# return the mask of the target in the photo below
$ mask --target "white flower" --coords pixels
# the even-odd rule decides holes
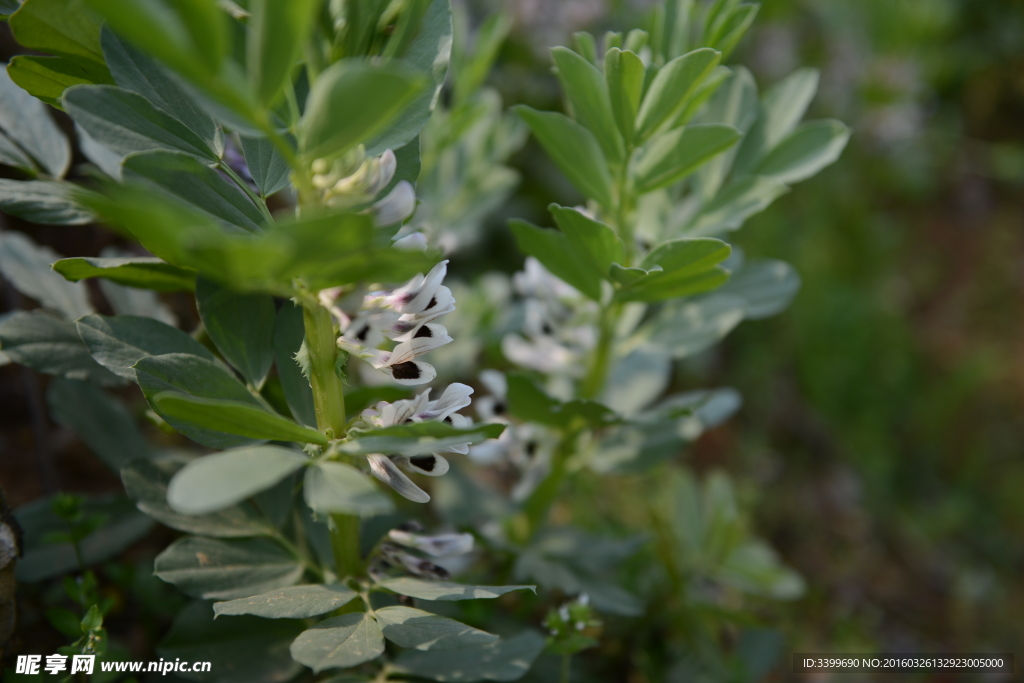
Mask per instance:
[[[430,364],[415,360],[428,352],[453,341],[444,326],[433,321],[455,310],[455,302],[450,290],[441,284],[446,274],[447,261],[443,261],[432,268],[427,275],[418,275],[396,290],[371,292],[362,297],[361,310],[352,318],[334,304],[337,294],[327,290],[321,293],[321,301],[339,322],[342,333],[337,342],[340,348],[365,361],[400,384],[413,385],[428,383],[436,377],[436,370]],[[398,343],[391,351],[378,348],[385,338]]]
[[[397,169],[397,160],[392,150],[387,150],[379,157],[365,157],[365,151],[361,146],[351,152],[331,161],[327,159],[316,159],[312,165],[312,183],[315,189],[319,190],[325,204],[333,208],[347,208],[357,206],[371,201],[385,188],[389,185]]]
[[[419,534],[399,528],[390,530],[388,534],[389,539],[404,546],[418,550],[434,557],[451,557],[466,554],[472,551],[474,546],[474,537],[467,533],[454,533],[430,535]]]
[[[397,183],[388,195],[374,204],[372,208],[376,224],[383,227],[402,222],[412,215],[416,207],[416,198],[415,191],[411,183],[404,180]]]
[[[429,389],[415,397],[390,403],[382,401],[362,412],[361,422],[368,428],[385,428],[410,423],[433,421],[446,422],[458,428],[467,428],[472,424],[468,418],[455,412],[470,405],[473,389],[466,385],[456,383],[450,385],[437,401],[429,401]],[[372,474],[396,490],[400,495],[416,502],[429,502],[429,496],[401,471],[399,467],[428,476],[442,476],[449,470],[449,463],[440,453],[467,454],[469,443],[453,445],[433,453],[413,456],[375,454],[368,457]]]

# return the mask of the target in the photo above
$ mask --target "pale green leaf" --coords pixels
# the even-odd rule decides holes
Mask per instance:
[[[325,514],[341,513],[367,517],[389,513],[394,507],[390,499],[382,493],[368,476],[350,465],[336,462],[320,462],[306,470],[304,485],[305,501],[314,512]]]
[[[8,214],[35,223],[59,225],[81,225],[96,221],[93,213],[78,202],[72,192],[72,186],[67,183],[44,180],[20,181],[0,178],[0,210]]]
[[[602,278],[607,278],[611,264],[624,261],[625,247],[622,241],[610,226],[590,218],[575,209],[552,204],[548,207],[562,232],[566,235],[573,251],[586,257],[585,259]]]
[[[489,599],[496,598],[508,593],[520,590],[530,590],[536,593],[536,586],[478,586],[466,585],[443,581],[429,581],[412,577],[398,577],[384,580],[375,585],[398,594],[420,599],[434,601],[454,601],[476,599]]]
[[[601,148],[593,134],[581,125],[561,114],[553,112],[543,112],[521,105],[513,108],[525,120],[540,143],[562,173],[583,193],[605,207],[610,207],[612,199],[612,182]]]
[[[88,300],[88,294],[84,285],[67,281],[51,269],[50,264],[59,259],[59,255],[48,247],[35,244],[30,238],[19,232],[5,231],[0,234],[0,272],[17,290],[39,302],[42,306],[58,312],[72,320],[91,313],[93,309]]]
[[[67,138],[50,116],[45,105],[14,83],[4,67],[0,72],[0,125],[6,133],[12,139],[34,159],[47,174],[56,178],[63,177],[71,164],[71,145]]]
[[[0,348],[10,360],[42,373],[70,379],[86,380],[104,385],[122,384],[123,380],[96,362],[79,336],[74,323],[49,314],[41,309],[28,312],[17,312],[0,322]]]
[[[316,0],[254,0],[249,6],[251,15],[247,43],[247,63],[249,75],[258,101],[265,106],[274,104],[288,78],[298,56],[305,44],[320,5]]]
[[[411,648],[418,650],[455,650],[465,647],[492,643],[498,640],[498,636],[474,628],[454,620],[417,609],[403,606],[390,606],[376,610],[375,614],[384,637],[402,647]]]
[[[348,603],[359,595],[356,592],[342,585],[302,585],[280,589],[249,597],[213,604],[215,616],[248,614],[271,619],[287,618],[302,619],[312,617],[332,611]]]
[[[198,397],[178,391],[162,391],[147,397],[154,409],[169,422],[185,425],[193,429],[201,429],[232,434],[252,439],[265,440],[294,441],[304,443],[327,444],[327,438],[320,432],[300,425],[261,406],[255,406],[246,401]]]
[[[606,52],[604,66],[605,76],[612,109],[616,124],[626,142],[632,142],[635,122],[642,98],[645,75],[645,69],[642,61],[635,53],[614,48]]]
[[[600,275],[596,267],[592,265],[592,261],[589,250],[585,251],[574,249],[567,234],[556,230],[539,228],[521,220],[512,220],[509,224],[520,250],[541,262],[551,273],[593,300],[600,300],[601,296]]]
[[[108,317],[93,313],[77,321],[78,331],[82,340],[99,363],[116,374],[127,379],[135,379],[134,365],[143,357],[167,354],[187,354],[199,357],[211,364],[214,360],[213,354],[183,331],[148,317],[125,315]]]
[[[704,163],[733,146],[740,137],[740,132],[730,126],[719,124],[695,124],[671,130],[651,139],[635,166],[637,192],[646,193],[678,182],[697,169]]]
[[[309,458],[297,451],[277,446],[265,445],[238,448],[194,459],[173,477],[167,490],[167,504],[176,511],[185,514],[201,515],[229,507],[271,487],[284,478],[309,463]]]
[[[624,155],[624,150],[621,136],[616,124],[612,110],[608,87],[600,71],[592,64],[576,53],[564,47],[554,47],[552,53],[562,87],[567,94],[576,119],[594,134],[606,158],[613,163],[622,162]]]
[[[104,258],[82,257],[60,259],[53,264],[53,269],[70,281],[78,281],[91,278],[103,278],[122,285],[159,291],[189,291],[194,289],[196,276],[194,271],[173,266],[155,257],[133,257]]]
[[[473,683],[481,681],[514,681],[522,679],[545,647],[545,638],[532,631],[526,631],[513,637],[500,640],[492,644],[462,648],[455,654],[443,651],[429,652],[406,651],[400,654],[391,664],[397,671],[445,683]]]
[[[709,48],[702,48],[673,59],[662,67],[647,88],[637,117],[636,126],[638,138],[641,142],[647,140],[666,122],[674,118],[682,109],[690,97],[719,63],[722,54]]]
[[[311,668],[317,673],[329,668],[348,668],[376,658],[384,653],[385,645],[381,630],[376,621],[371,615],[364,613],[352,613],[323,621],[299,635],[291,646],[292,657],[297,661]]]
[[[163,580],[173,584],[184,593],[196,598],[229,600],[255,595],[294,584],[302,577],[304,567],[294,556],[273,540],[262,538],[222,540],[197,537],[184,537],[175,542],[157,556],[154,565],[154,574]]]
[[[850,131],[843,123],[833,120],[810,121],[801,125],[788,137],[778,144],[757,166],[754,172],[759,175],[771,176],[781,182],[791,184],[807,179],[838,159],[850,138]]]

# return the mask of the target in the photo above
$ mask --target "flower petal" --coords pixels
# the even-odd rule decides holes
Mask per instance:
[[[398,183],[388,195],[373,205],[372,209],[376,225],[381,227],[393,225],[402,222],[413,214],[416,208],[416,199],[415,190],[410,182],[403,180]]]
[[[471,552],[474,546],[474,537],[468,533],[454,533],[431,535],[425,535],[412,533],[398,529],[392,529],[388,534],[390,540],[400,544],[420,551],[435,557],[451,557],[465,554]]]
[[[452,383],[445,390],[441,397],[437,400],[429,403],[426,410],[416,416],[421,420],[444,420],[457,411],[470,405],[473,388],[461,383]]]
[[[437,375],[436,369],[430,364],[420,361],[407,361],[407,362],[384,366],[380,369],[393,379],[396,383],[412,386],[429,383],[435,379]]]
[[[373,476],[388,485],[401,495],[414,502],[423,503],[429,502],[430,496],[409,479],[386,455],[372,454],[367,457]]]
[[[401,456],[396,458],[402,465],[411,470],[424,475],[437,477],[446,474],[449,469],[449,464],[447,460],[438,454],[430,454],[426,455],[409,457]]]

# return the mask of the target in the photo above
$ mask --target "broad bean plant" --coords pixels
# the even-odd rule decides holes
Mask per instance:
[[[31,53],[14,57],[0,76],[0,160],[15,179],[0,179],[0,206],[7,215],[67,228],[100,222],[117,232],[118,242],[98,256],[61,256],[14,231],[0,232],[0,268],[10,284],[39,307],[7,313],[0,324],[1,359],[47,375],[51,419],[70,427],[123,481],[125,495],[46,498],[14,511],[24,535],[16,576],[26,583],[77,574],[67,589],[83,612],[62,616],[76,651],[111,656],[92,568],[153,531],[155,522],[184,533],[155,558],[154,574],[189,598],[159,647],[160,657],[212,661],[208,681],[627,680],[624,671],[665,665],[677,679],[753,680],[764,673],[765,631],[745,629],[771,603],[800,596],[803,583],[752,530],[727,475],[697,476],[681,463],[688,444],[735,413],[741,402],[735,389],[687,387],[678,362],[710,348],[743,320],[765,318],[785,308],[800,284],[793,268],[779,261],[746,259],[727,240],[753,214],[839,157],[849,133],[839,121],[801,121],[818,85],[816,73],[801,69],[760,95],[750,72],[727,59],[758,13],[756,4],[671,0],[656,8],[647,30],[574,35],[572,45],[550,51],[566,113],[517,106],[508,112],[486,78],[512,24],[503,14],[475,28],[445,0],[188,0],[29,0],[3,3],[14,38]],[[551,228],[513,219],[508,225],[526,261],[521,271],[457,281],[448,272],[519,183],[508,162],[530,134],[578,194],[550,207]],[[177,326],[185,309],[166,305],[187,295],[202,324],[193,331]],[[130,384],[146,399],[145,415],[132,411]],[[586,661],[615,663],[585,670],[572,657],[591,647]]]

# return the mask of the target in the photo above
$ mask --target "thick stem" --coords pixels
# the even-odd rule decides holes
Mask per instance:
[[[599,338],[591,359],[590,367],[581,387],[581,398],[596,399],[602,393],[606,381],[612,355],[615,337],[615,329],[621,310],[621,306],[617,304],[612,304],[602,309],[599,322]]]
[[[335,361],[338,353],[337,340],[332,320],[328,311],[321,306],[313,305],[303,307],[305,331],[305,340],[310,363],[310,379],[318,428],[331,439],[341,438],[346,433],[346,419],[343,385],[335,370]]]
[[[561,671],[561,675],[560,679],[561,683],[569,683],[571,676],[571,655],[567,653],[562,655]]]
[[[550,510],[559,494],[567,472],[568,461],[575,449],[577,440],[584,426],[578,421],[568,426],[558,446],[552,456],[552,468],[543,481],[531,495],[524,505],[524,511],[527,523],[527,538],[533,537],[546,523]]]
[[[338,351],[333,322],[327,310],[314,304],[303,308],[306,344],[310,363],[310,379],[318,428],[331,439],[341,438],[346,432],[346,416],[342,383],[335,370],[335,362]],[[331,541],[338,577],[342,579],[359,576],[362,572],[359,536],[359,518],[351,515],[332,514]]]

